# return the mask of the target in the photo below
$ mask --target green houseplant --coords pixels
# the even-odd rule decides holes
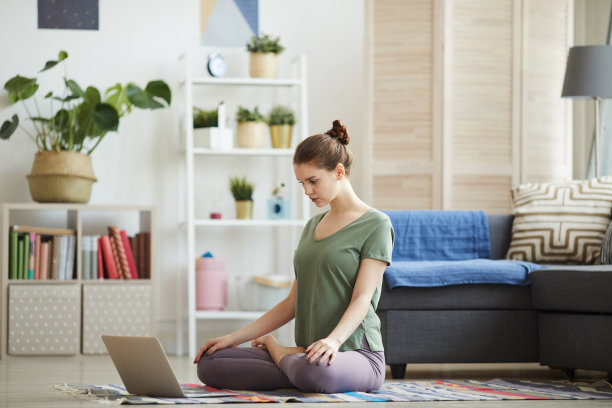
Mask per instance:
[[[21,121],[16,113],[0,127],[0,138],[8,140],[19,127],[33,141],[37,149],[31,173],[27,176],[32,197],[37,202],[88,202],[92,185],[96,180],[91,163],[91,155],[109,131],[117,131],[120,119],[130,113],[134,108],[149,109],[157,109],[169,106],[171,101],[171,91],[167,84],[160,80],[150,81],[143,90],[132,82],[125,85],[119,83],[107,89],[103,95],[96,87],[90,86],[84,89],[74,80],[63,75],[64,90],[58,96],[52,91],[47,92],[40,100],[35,97],[39,88],[37,78],[29,78],[18,75],[10,79],[3,85],[8,94],[11,105],[21,101],[27,114],[28,123]],[[67,51],[59,51],[57,60],[48,60],[39,73],[45,72],[68,59]],[[44,113],[39,107],[50,108]]]
[[[279,105],[273,107],[268,115],[267,122],[269,126],[272,145],[273,148],[291,148],[292,131],[295,122],[295,116],[293,111],[291,108]]]
[[[194,106],[193,111],[193,125],[194,129],[214,127],[218,127],[218,109],[210,110],[204,110]]]
[[[259,111],[258,107],[255,107],[252,111],[241,106],[239,106],[236,114],[237,128],[237,146],[241,148],[264,148],[266,137],[266,127],[265,118]]]
[[[236,202],[236,219],[252,219],[253,203],[253,198],[254,184],[250,183],[245,177],[231,177],[229,182],[230,186],[230,190]]]
[[[274,78],[277,76],[278,56],[285,48],[280,44],[280,37],[270,37],[269,35],[261,33],[259,36],[252,36],[249,43],[247,43],[247,50],[250,54],[250,76],[260,78]]]

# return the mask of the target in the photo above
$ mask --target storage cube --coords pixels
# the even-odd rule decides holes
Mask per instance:
[[[80,340],[79,291],[79,285],[14,285],[9,285],[8,326],[8,353],[14,355],[46,355],[50,354],[65,355],[72,355],[78,353]]]
[[[151,308],[151,284],[129,284],[122,285],[114,284],[109,285],[95,284],[83,284],[83,330],[82,353],[87,354],[107,354],[106,349],[101,339],[102,334],[113,335],[146,336],[152,335]]]

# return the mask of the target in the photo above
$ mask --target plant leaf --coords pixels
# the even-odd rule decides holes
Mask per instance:
[[[59,63],[60,62],[66,59],[68,56],[67,52],[66,52],[62,50],[58,54],[58,60],[51,60],[47,61],[44,67],[38,72],[42,72],[47,70],[53,67]]]
[[[38,85],[35,78],[22,77],[18,75],[7,81],[4,85],[4,89],[8,91],[9,95],[9,101],[13,104],[20,100],[25,100],[31,97],[38,89]]]
[[[43,97],[46,99],[50,98],[53,94],[53,93],[54,92],[50,91]]]
[[[75,99],[79,99],[81,97],[74,95],[71,94],[64,98],[57,97],[53,97],[52,99],[57,100],[63,102],[68,102]]]
[[[115,131],[118,129],[119,121],[119,117],[116,109],[112,106],[106,103],[99,103],[94,107],[93,119],[95,126],[102,131]]]
[[[160,98],[164,100],[169,107],[171,100],[171,91],[168,85],[163,81],[159,80],[149,81],[144,91],[149,94],[153,98]]]
[[[30,117],[32,118],[28,118],[32,121],[44,123],[49,123],[50,119],[42,117]]]
[[[65,83],[72,93],[74,95],[81,98],[85,98],[85,94],[78,84],[73,80],[69,79],[65,79]]]
[[[62,50],[58,53],[58,60],[61,61],[66,60],[64,59],[68,58],[68,53],[66,51]]]
[[[86,90],[84,99],[90,104],[93,106],[97,105],[101,102],[101,98],[100,93],[95,87],[89,86]]]
[[[8,120],[4,122],[0,128],[0,139],[9,139],[10,137],[14,132],[17,128],[19,124],[19,120],[17,115],[15,113],[12,117],[12,120]]]
[[[139,87],[131,83],[129,83],[126,88],[126,95],[129,101],[134,105],[142,109],[146,109],[150,108],[151,103],[152,99]]]

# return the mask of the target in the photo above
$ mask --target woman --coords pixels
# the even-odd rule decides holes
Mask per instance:
[[[348,148],[349,136],[346,127],[336,120],[328,132],[309,137],[299,144],[293,157],[294,171],[307,196],[319,207],[329,204],[329,211],[313,216],[306,225],[294,255],[295,280],[287,297],[264,315],[244,328],[225,336],[209,340],[200,350],[194,362],[198,364],[198,376],[207,385],[217,388],[260,390],[296,387],[305,392],[329,393],[374,390],[380,388],[385,378],[385,365],[379,319],[375,312],[379,300],[384,270],[390,264],[394,235],[389,218],[384,214],[370,207],[358,198],[349,182],[352,154]],[[268,334],[295,318],[295,347],[284,347],[273,337]],[[251,339],[253,347],[235,347]]]

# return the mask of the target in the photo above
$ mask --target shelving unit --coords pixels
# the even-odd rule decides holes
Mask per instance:
[[[263,315],[265,311],[243,311],[239,310],[205,311],[196,310],[195,287],[196,231],[202,229],[218,230],[239,229],[252,230],[256,228],[275,228],[278,232],[276,241],[280,240],[280,229],[288,229],[299,232],[309,218],[309,203],[298,190],[297,182],[291,190],[294,218],[289,220],[279,220],[257,219],[250,220],[197,218],[195,212],[196,203],[195,190],[195,161],[200,158],[234,158],[238,157],[247,161],[252,158],[289,159],[293,156],[293,149],[246,149],[236,148],[225,150],[214,150],[194,147],[193,128],[194,87],[257,87],[290,88],[296,96],[292,100],[300,106],[297,110],[297,132],[294,132],[293,147],[308,134],[306,56],[300,56],[293,61],[294,78],[280,79],[195,77],[191,75],[191,59],[189,55],[182,55],[179,59],[179,73],[184,76],[180,81],[184,104],[181,117],[181,132],[185,140],[186,192],[186,213],[184,226],[186,235],[188,331],[188,354],[193,357],[196,352],[196,324],[198,320],[253,320]],[[178,353],[182,355],[182,328],[179,324],[177,331]],[[297,247],[297,239],[291,238],[291,248]],[[236,255],[240,255],[240,249],[236,249]]]
[[[105,234],[107,226],[117,224],[123,229],[128,222],[132,230],[151,233],[151,248],[155,246],[155,209],[150,206],[139,206],[19,203],[5,203],[3,207],[2,218],[1,255],[2,263],[0,279],[0,316],[1,320],[0,341],[0,357],[5,358],[7,354],[20,355],[34,355],[55,354],[68,355],[105,353],[99,334],[136,335],[152,335],[155,329],[154,284],[157,277],[152,255],[150,261],[150,279],[118,280],[84,280],[82,273],[82,239],[83,235]],[[62,281],[54,280],[9,280],[9,236],[10,226],[21,225],[74,229],[76,233],[75,264],[75,279]],[[10,308],[31,307],[31,313],[9,313]],[[53,348],[53,336],[58,347]],[[13,347],[9,348],[13,334]],[[13,327],[14,334],[9,329],[9,325]],[[31,329],[36,331],[30,336]]]

